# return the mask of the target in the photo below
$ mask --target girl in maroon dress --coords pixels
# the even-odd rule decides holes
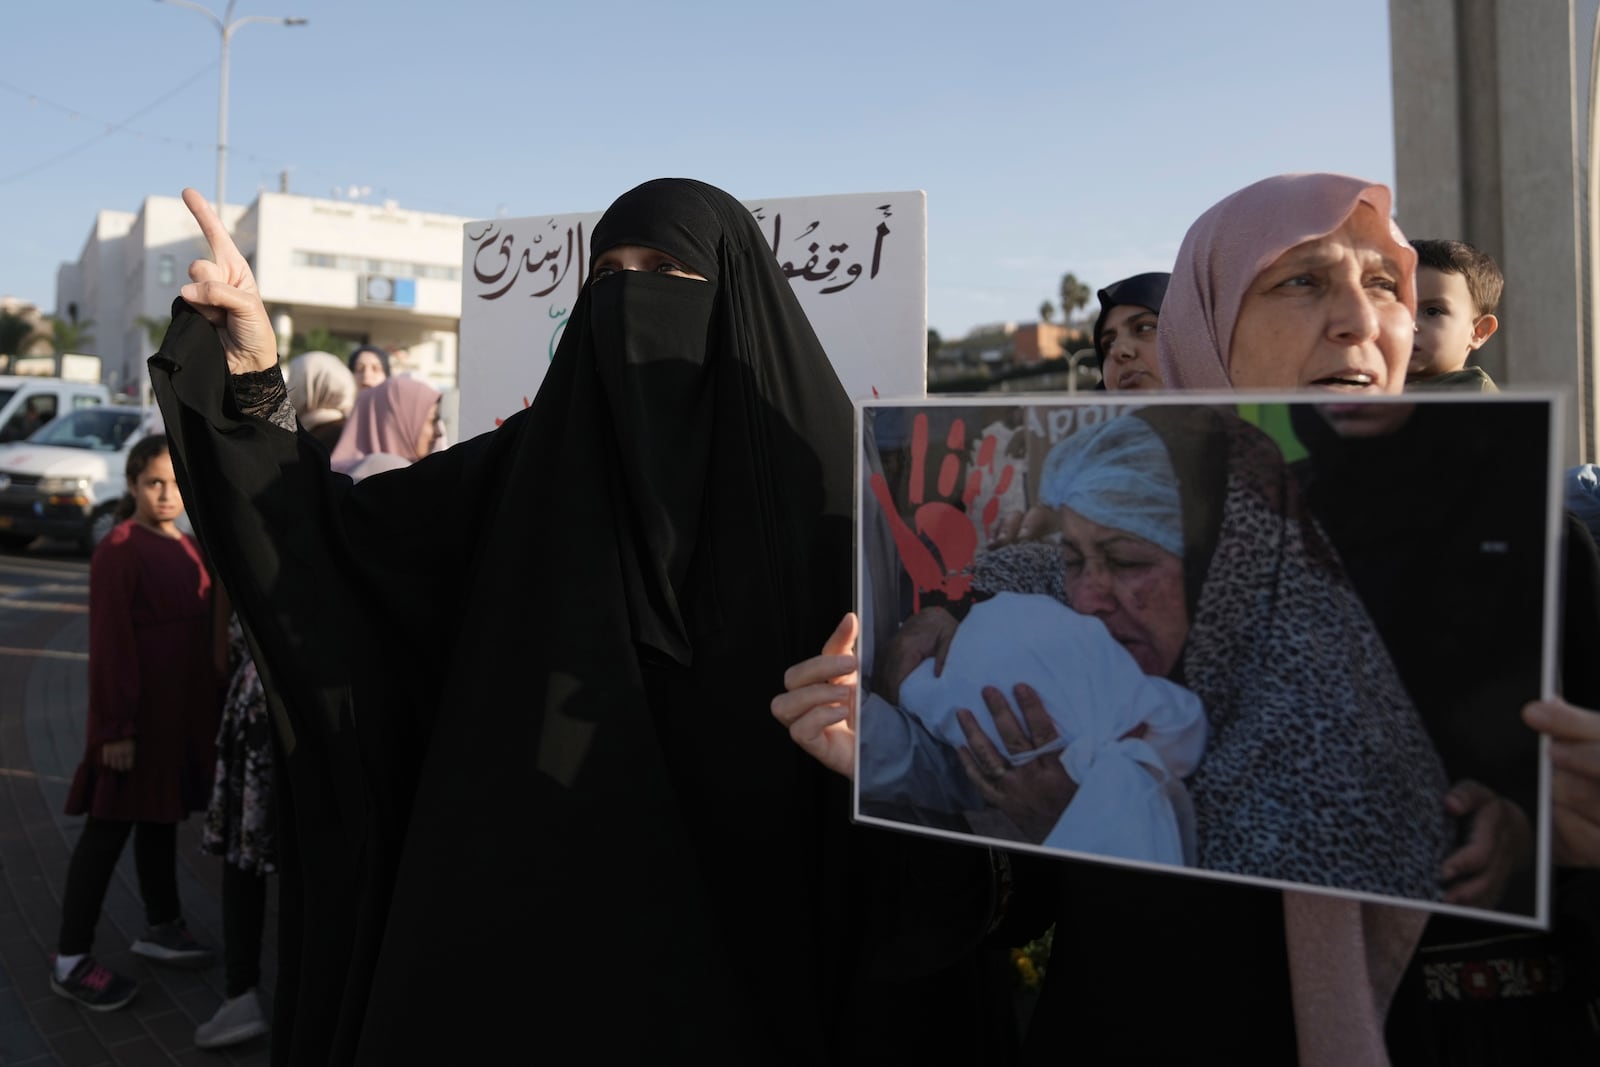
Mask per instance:
[[[99,965],[90,954],[94,931],[112,873],[131,831],[139,884],[149,928],[131,950],[156,962],[190,966],[209,964],[213,955],[190,936],[182,920],[176,880],[176,824],[207,804],[218,710],[212,580],[194,541],[175,526],[183,506],[165,436],[155,434],[137,443],[129,454],[122,521],[97,549],[90,566],[90,687],[85,753],[72,784],[65,812],[87,816],[69,867],[63,902],[63,919],[51,979],[52,990],[97,1011],[115,1010],[133,999],[136,983]]]

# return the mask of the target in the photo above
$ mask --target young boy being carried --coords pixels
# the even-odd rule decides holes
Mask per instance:
[[[1499,328],[1495,313],[1503,290],[1503,275],[1492,257],[1466,242],[1451,240],[1412,240],[1419,257],[1416,278],[1418,304],[1415,342],[1406,380],[1407,387],[1454,387],[1489,392],[1499,391],[1490,377],[1481,367],[1467,365],[1467,361]]]

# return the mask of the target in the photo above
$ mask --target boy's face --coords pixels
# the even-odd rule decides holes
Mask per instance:
[[[1496,331],[1498,323],[1494,315],[1477,315],[1464,275],[1419,266],[1416,277],[1418,304],[1415,339],[1407,374],[1408,381],[1431,377],[1463,369],[1471,352],[1476,350]]]

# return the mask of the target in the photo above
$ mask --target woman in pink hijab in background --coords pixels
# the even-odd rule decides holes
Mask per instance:
[[[439,390],[421,380],[405,377],[392,377],[360,393],[331,457],[330,467],[356,479],[386,470],[409,465],[431,452],[439,439],[438,424]]]

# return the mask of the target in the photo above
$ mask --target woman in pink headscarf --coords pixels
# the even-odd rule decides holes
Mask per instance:
[[[1390,217],[1391,196],[1386,186],[1336,174],[1293,174],[1261,180],[1223,199],[1195,220],[1181,244],[1158,324],[1158,356],[1163,380],[1171,389],[1313,389],[1355,394],[1401,392],[1414,335],[1416,255]],[[1288,892],[1282,895],[1283,925],[1297,1040],[1302,1062],[1383,1062],[1383,1017],[1426,920],[1426,912]]]
[[[1340,175],[1309,174],[1273,177],[1232,194],[1202,215],[1190,229],[1180,250],[1161,310],[1157,347],[1163,383],[1178,390],[1315,389],[1354,394],[1399,393],[1411,351],[1415,306],[1415,254],[1389,218],[1390,194],[1384,186]],[[1072,871],[1073,891],[1102,900],[1137,901],[1138,923],[1170,915],[1165,965],[1175,973],[1213,974],[1223,957],[1249,957],[1249,980],[1231,983],[1220,1001],[1193,1015],[1186,1054],[1205,1056],[1248,1046],[1276,1061],[1292,1046],[1303,1064],[1384,1063],[1383,1016],[1426,918],[1426,913],[1311,895],[1199,884],[1180,887],[1150,878],[1087,867]],[[1125,989],[1123,956],[1085,937],[1071,949],[1094,959],[1089,979]],[[1040,1010],[1028,1047],[1060,1050],[1063,1026],[1083,1026],[1084,1015]],[[840,726],[822,707],[811,713],[817,729],[790,729],[802,745],[816,746]],[[798,664],[786,679],[791,690],[828,680]],[[1178,1051],[1155,1040],[1145,1041],[1156,1059]],[[1150,957],[1137,949],[1128,955],[1133,968],[1148,966]],[[838,666],[826,656],[810,662],[824,675]],[[1103,910],[1102,917],[1116,931],[1128,929]],[[1259,1034],[1242,1044],[1228,1034]]]
[[[375,473],[409,465],[432,451],[439,438],[438,411],[441,394],[437,389],[420,380],[406,377],[392,377],[360,393],[331,456],[331,468],[357,480]]]
[[[1181,247],[1158,327],[1158,352],[1164,381],[1179,389],[1312,389],[1351,394],[1401,393],[1414,337],[1416,256],[1391,218],[1387,187],[1338,174],[1299,174],[1266,178],[1222,200],[1195,221]],[[1423,937],[1426,913],[1285,893],[1283,899],[1284,928],[1301,1058],[1377,1062],[1384,1058],[1383,1020],[1408,959]],[[1479,995],[1454,1014],[1434,1003],[1420,972],[1457,958],[1487,968],[1528,958],[1558,959],[1561,950],[1541,941],[1527,952],[1500,926],[1443,921],[1431,925],[1388,1027],[1389,1050],[1399,1062],[1510,1062],[1551,1057],[1577,1040],[1592,1054],[1594,1036],[1582,1041],[1557,1023],[1576,1014],[1554,999],[1497,1001]],[[1441,871],[1462,882],[1476,878],[1492,885],[1507,870],[1531,862],[1530,831],[1520,809],[1472,782],[1462,781],[1445,798],[1469,834]],[[1344,438],[1388,434],[1410,414],[1409,406],[1353,404],[1327,408],[1325,417]],[[1530,704],[1533,719],[1548,709],[1584,714],[1563,705]]]
[[[1265,179],[1234,193],[1208,210],[1192,225],[1181,245],[1158,325],[1158,356],[1164,381],[1173,389],[1316,389],[1353,393],[1400,393],[1414,337],[1416,255],[1390,217],[1391,197],[1386,186],[1336,174],[1293,174]]]

